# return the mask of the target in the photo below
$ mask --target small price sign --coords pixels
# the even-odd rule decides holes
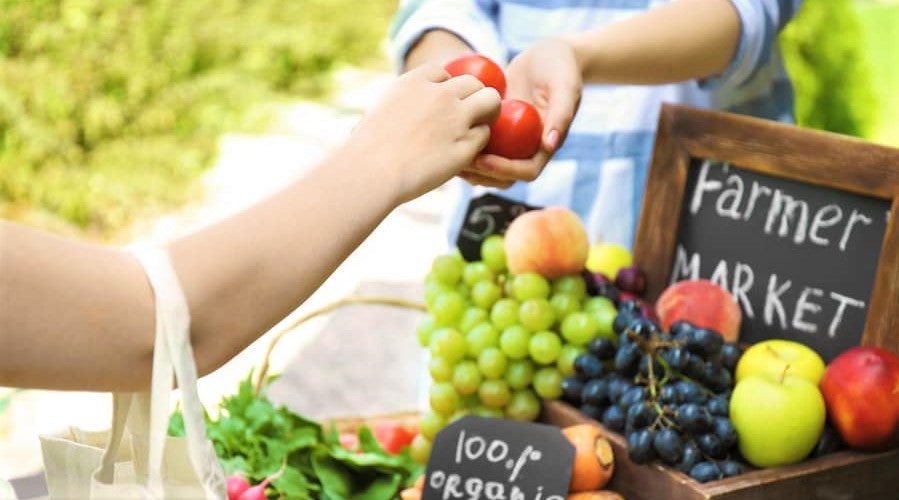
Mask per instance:
[[[435,438],[427,467],[422,500],[470,499],[475,500],[563,500],[567,497],[573,466],[574,448],[557,426],[469,415],[454,422],[439,432]]]
[[[469,204],[456,242],[462,256],[469,262],[480,260],[480,250],[482,242],[488,237],[494,234],[503,234],[513,219],[525,212],[540,208],[491,193],[488,193],[472,199]]]

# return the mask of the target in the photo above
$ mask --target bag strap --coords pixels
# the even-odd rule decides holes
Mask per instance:
[[[147,459],[148,486],[153,493],[162,491],[162,464],[169,417],[169,400],[173,385],[173,373],[180,389],[181,403],[189,455],[193,468],[205,490],[207,498],[224,498],[226,489],[224,475],[212,444],[206,436],[204,412],[197,389],[197,373],[190,340],[190,318],[187,302],[167,252],[154,246],[139,245],[128,248],[141,264],[154,292],[156,316],[156,333],[151,387]]]

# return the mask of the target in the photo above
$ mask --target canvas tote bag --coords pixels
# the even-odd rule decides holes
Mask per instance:
[[[189,313],[184,295],[166,252],[156,247],[141,245],[128,248],[141,264],[154,291],[156,324],[151,388],[149,392],[113,393],[113,418],[109,431],[87,432],[73,427],[67,436],[53,435],[40,436],[46,478],[50,498],[79,498],[212,499],[226,497],[225,478],[211,443],[205,435],[204,415],[197,391],[197,373],[189,338]],[[175,379],[180,387],[186,438],[167,437],[170,397]]]

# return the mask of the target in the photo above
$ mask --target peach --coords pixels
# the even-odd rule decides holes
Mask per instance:
[[[724,288],[706,279],[680,281],[670,285],[661,293],[654,306],[663,330],[668,331],[672,323],[679,320],[685,320],[696,326],[716,331],[727,341],[732,342],[737,341],[742,317],[742,312],[731,294]]]
[[[505,232],[504,241],[508,270],[514,274],[529,272],[536,272],[549,280],[565,275],[580,273],[585,267],[589,249],[589,240],[583,224],[577,214],[568,208],[557,206],[552,206],[523,213],[512,221]]]

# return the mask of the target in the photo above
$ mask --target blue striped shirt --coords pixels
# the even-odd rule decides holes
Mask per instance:
[[[800,0],[731,0],[739,15],[742,28],[738,48],[730,65],[719,75],[700,81],[695,80],[661,85],[585,85],[580,106],[563,145],[535,182],[519,182],[498,194],[536,206],[563,205],[574,209],[585,223],[592,242],[609,242],[632,246],[653,147],[659,108],[665,102],[722,110],[786,122],[793,121],[793,91],[782,64],[775,37],[799,8]],[[665,1],[631,0],[402,0],[391,30],[391,54],[398,69],[412,44],[429,29],[440,28],[455,33],[477,51],[505,64],[521,51],[545,37],[600,27],[646,10]],[[471,197],[495,190],[460,182],[461,200],[448,222],[448,238],[454,242]]]

